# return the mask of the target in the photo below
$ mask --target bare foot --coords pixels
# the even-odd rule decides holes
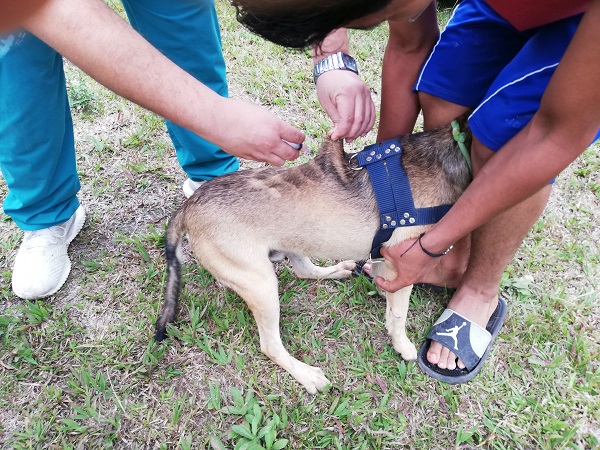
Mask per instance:
[[[498,299],[497,295],[490,298],[483,297],[480,295],[474,295],[474,293],[467,293],[465,289],[459,289],[448,304],[448,308],[451,309],[485,329],[498,304]],[[429,363],[437,365],[441,369],[453,370],[457,367],[461,369],[465,367],[462,361],[458,360],[455,354],[438,342],[431,341],[427,356]]]

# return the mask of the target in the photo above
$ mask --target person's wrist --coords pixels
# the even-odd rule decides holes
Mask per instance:
[[[426,234],[427,233],[423,232],[418,237],[417,241],[422,251],[427,255],[433,258],[439,258],[449,253],[452,249],[454,245],[450,245],[447,247],[443,247],[440,249],[436,247],[439,247],[433,244],[434,243],[428,244],[424,243],[423,239]]]
[[[334,70],[347,70],[359,75],[358,67],[356,61],[348,54],[342,52],[338,52],[327,56],[316,63],[313,69],[313,78],[315,85],[320,76],[325,73]]]

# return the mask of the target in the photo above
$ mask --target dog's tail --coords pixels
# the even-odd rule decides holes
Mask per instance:
[[[168,324],[174,321],[178,310],[179,298],[181,283],[181,265],[182,253],[181,248],[184,229],[184,215],[180,208],[173,216],[169,222],[167,229],[165,243],[165,250],[167,266],[167,277],[164,302],[161,313],[156,323],[155,340],[159,342],[164,340],[166,336],[166,328]]]

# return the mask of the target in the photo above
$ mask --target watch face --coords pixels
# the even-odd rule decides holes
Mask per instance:
[[[342,58],[343,61],[346,67],[351,70],[354,71],[358,72],[357,65],[355,61],[352,57],[349,56],[344,54]]]

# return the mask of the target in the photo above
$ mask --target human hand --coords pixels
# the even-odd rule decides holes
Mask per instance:
[[[328,132],[328,136],[333,140],[344,138],[350,142],[358,137],[366,135],[372,128],[375,122],[376,115],[375,108],[369,89],[363,82],[358,75],[351,71],[345,70],[331,70],[320,75],[317,81],[317,94],[321,104],[334,123],[333,129]]]
[[[300,152],[284,141],[296,144],[304,143],[305,136],[301,131],[282,120],[264,108],[244,100],[228,98],[223,111],[222,125],[216,133],[216,137],[212,141],[221,147],[226,152],[245,159],[268,163],[275,166],[281,166],[287,161],[296,159]]]
[[[433,271],[440,262],[440,258],[433,258],[429,256],[422,251],[416,238],[410,240],[404,241],[396,245],[388,247],[382,247],[381,251],[381,255],[393,265],[397,275],[395,279],[391,280],[386,280],[382,277],[377,277],[375,281],[383,290],[390,292],[395,292],[407,286],[424,281],[429,272]]]

